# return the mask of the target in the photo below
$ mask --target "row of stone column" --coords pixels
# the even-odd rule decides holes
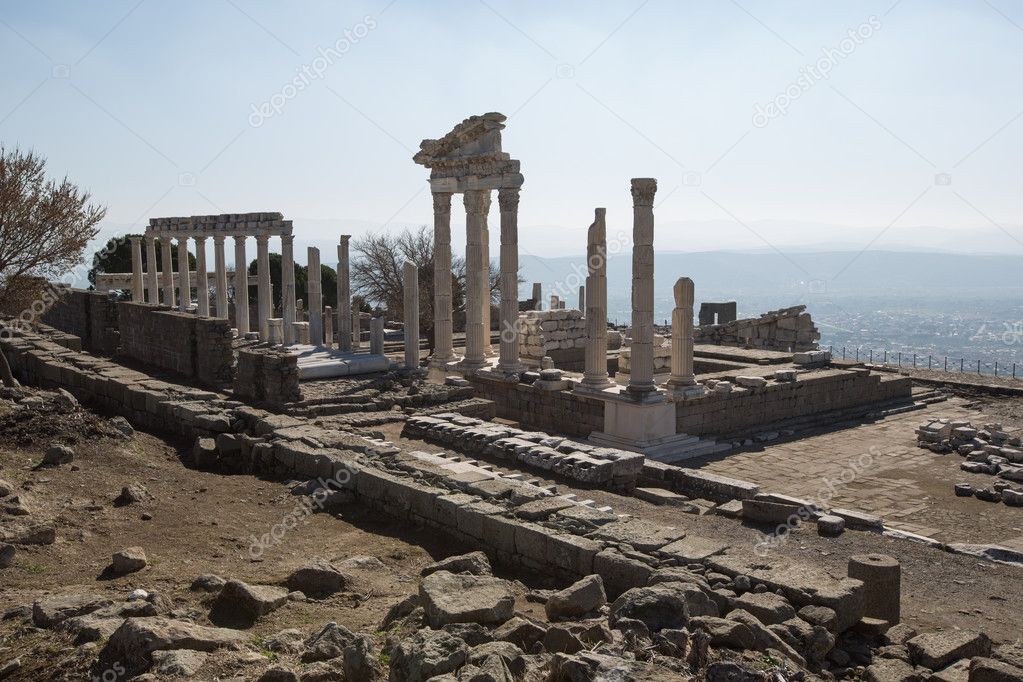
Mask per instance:
[[[466,337],[463,367],[470,370],[483,367],[492,353],[490,339],[490,291],[488,215],[491,203],[491,190],[466,190],[463,196],[466,215]],[[497,372],[514,373],[524,369],[519,359],[519,343],[516,324],[518,313],[518,219],[519,188],[500,188],[498,192],[501,240],[500,261],[500,343]],[[434,192],[434,334],[435,362],[442,364],[454,361],[451,260],[451,192]]]
[[[184,311],[191,305],[191,287],[188,254],[188,242],[190,238],[195,240],[196,267],[197,313],[205,317],[211,314],[208,295],[209,287],[206,259],[206,236],[177,237],[178,267],[178,294],[176,298],[172,260],[172,236],[132,237],[132,292],[134,302],[160,303]],[[269,340],[269,320],[272,315],[271,285],[269,263],[269,235],[256,235],[257,251],[258,330],[261,340]],[[235,236],[235,326],[240,337],[250,331],[246,245],[246,236]],[[285,322],[295,321],[295,297],[293,243],[293,235],[282,235],[282,293]],[[228,318],[228,282],[225,252],[225,236],[213,235],[216,299],[215,316]],[[286,343],[293,341],[293,326],[286,323],[283,331]],[[161,243],[161,268],[156,267],[156,239]],[[142,240],[146,242],[146,271],[144,276],[142,262]]]

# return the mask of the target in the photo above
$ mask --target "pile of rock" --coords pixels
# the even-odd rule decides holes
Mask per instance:
[[[633,488],[643,468],[644,457],[640,454],[613,448],[599,447],[540,432],[530,432],[453,413],[441,413],[430,416],[413,416],[406,420],[403,435],[442,444],[468,454],[483,454],[514,461],[526,467],[550,472],[584,483],[622,489]]]
[[[932,419],[920,425],[916,431],[918,446],[939,454],[957,453],[966,459],[959,467],[968,473],[994,475],[1000,479],[985,487],[976,487],[969,483],[958,483],[954,485],[955,496],[964,497],[974,496],[983,501],[1002,502],[1010,506],[1023,507],[1023,486],[1017,484],[1023,484],[1023,453],[1020,436],[1006,431],[1000,423],[986,423],[979,429],[966,420]]]
[[[520,353],[524,361],[533,365],[539,365],[541,359],[546,356],[554,358],[557,364],[558,356],[575,355],[582,357],[586,343],[585,321],[581,311],[572,309],[562,309],[543,311],[529,311],[518,317]]]
[[[807,351],[816,349],[820,334],[805,306],[801,305],[767,312],[756,318],[741,319],[719,325],[703,325],[695,328],[694,334],[695,343],[745,347],[784,351]]]

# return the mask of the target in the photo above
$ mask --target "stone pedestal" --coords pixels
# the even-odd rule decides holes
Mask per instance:
[[[384,355],[384,317],[372,317],[370,324],[370,354]]]
[[[404,354],[405,366],[410,369],[415,369],[419,367],[420,343],[418,270],[414,263],[406,262],[403,267],[403,297],[404,319]]]
[[[156,253],[156,237],[146,237],[146,271],[148,302],[156,305],[160,302],[159,291],[158,264]]]
[[[295,322],[293,325],[293,332],[296,343],[304,345],[310,345],[309,322]]]
[[[880,619],[888,622],[892,627],[901,621],[900,595],[901,591],[901,566],[898,560],[890,556],[878,554],[850,556],[848,564],[848,577],[864,581],[864,616]]]
[[[522,373],[524,366],[520,360],[520,343],[517,323],[518,319],[518,220],[519,188],[505,188],[498,191],[498,198],[500,210],[501,249],[500,254],[500,322],[499,326],[500,352],[496,370],[506,374]]]
[[[294,322],[296,322],[296,293],[294,259],[294,235],[283,235],[281,239],[282,251],[281,255],[282,277],[282,315],[284,322],[284,345],[290,345],[295,342],[294,331]]]
[[[660,454],[670,450],[675,446],[691,442],[696,438],[676,432],[676,403],[665,401],[650,403],[638,403],[626,394],[604,394],[610,397],[604,403],[604,431],[590,434],[589,440],[597,444],[638,452],[648,455]]]
[[[279,318],[268,318],[266,321],[268,333],[266,341],[272,345],[279,345],[283,344],[283,319]]]
[[[187,243],[187,237],[181,237],[177,239],[178,262],[178,309],[183,312],[188,310],[191,302],[191,287],[189,271],[189,263]]]
[[[341,235],[337,252],[338,256],[337,283],[338,329],[338,335],[339,349],[344,352],[350,352],[352,348],[351,303],[349,235]]]
[[[433,196],[434,216],[434,346],[433,361],[438,364],[452,361],[455,357],[453,349],[451,240],[450,218],[451,210],[451,192],[434,192]]]
[[[634,178],[631,183],[634,207],[633,226],[632,295],[632,334],[630,378],[626,391],[636,399],[646,401],[655,393],[653,348],[654,306],[654,251],[653,246],[654,228],[653,203],[657,180],[649,178]]]
[[[206,260],[206,236],[195,236],[196,262],[196,281],[197,313],[201,316],[208,317],[210,313],[209,306],[209,288],[207,267]]]
[[[228,285],[226,264],[225,243],[225,237],[221,235],[214,236],[215,262],[216,312],[217,318],[229,319],[228,298]]]
[[[552,294],[550,297],[550,310],[555,310],[560,309],[560,298],[556,295]]]
[[[269,250],[268,246],[269,236],[261,235],[256,237],[257,245],[257,274],[258,278],[257,289],[257,297],[258,329],[261,340],[268,340],[269,331],[268,322],[272,314],[271,284],[269,262]]]
[[[586,298],[584,310],[587,337],[586,342],[584,374],[579,387],[584,390],[601,391],[612,385],[607,371],[607,281],[606,274],[607,258],[605,209],[597,207],[593,224],[589,227],[587,235],[587,276],[585,290]]]
[[[308,247],[308,281],[310,342],[316,346],[323,346],[323,308],[320,253],[317,247]]]
[[[144,302],[145,296],[143,278],[141,238],[133,237],[130,238],[131,246],[132,274],[132,300],[135,302]]]
[[[235,236],[235,283],[234,287],[235,293],[235,305],[236,319],[235,324],[239,338],[243,337],[250,331],[248,285],[248,263],[246,253],[246,236]]]

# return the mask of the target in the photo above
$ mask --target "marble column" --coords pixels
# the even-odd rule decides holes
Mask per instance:
[[[371,318],[370,329],[370,353],[377,355],[384,355],[384,318],[381,316]]]
[[[518,209],[520,189],[516,188],[503,188],[498,191],[498,199],[500,211],[500,322],[499,327],[500,349],[497,371],[507,373],[517,373],[524,369],[519,357],[518,308]]]
[[[586,298],[585,297],[585,286],[580,286],[578,289],[578,310],[579,310],[585,313]]]
[[[489,212],[492,200],[491,193],[486,191],[486,203],[483,214],[482,232],[481,241],[483,252],[482,263],[483,261],[482,291],[481,295],[484,337],[483,347],[485,356],[489,357],[494,355],[491,343],[491,310],[492,306],[490,268],[490,253]]]
[[[319,248],[309,246],[307,251],[308,257],[308,283],[309,309],[310,342],[314,346],[322,346],[324,341],[323,328],[323,308],[321,266]]]
[[[161,266],[162,274],[163,304],[167,306],[174,307],[175,303],[174,277],[172,261],[172,247],[171,237],[160,237],[161,243]]]
[[[338,258],[337,281],[338,329],[339,351],[348,352],[352,351],[351,300],[349,235],[341,235],[337,250]]]
[[[222,235],[214,235],[215,259],[216,315],[218,318],[229,319],[228,302],[228,290],[225,247],[225,237]]]
[[[242,337],[250,331],[248,285],[248,264],[246,252],[246,236],[239,235],[234,237],[235,243],[235,280],[234,284],[235,296],[236,327],[238,335]]]
[[[550,310],[556,310],[560,309],[560,298],[556,295],[552,294],[550,297]]]
[[[159,293],[158,265],[156,254],[156,238],[152,236],[145,237],[146,245],[146,270],[147,284],[148,302],[154,304],[159,304],[160,300]]]
[[[418,368],[420,351],[419,304],[418,269],[413,262],[406,261],[403,267],[403,298],[404,320],[404,350],[405,366],[410,369]]]
[[[196,286],[196,291],[198,306],[197,311],[200,316],[208,317],[210,313],[209,308],[209,288],[206,258],[206,236],[195,236],[196,262],[196,273],[197,277]]]
[[[144,291],[142,260],[141,238],[137,237],[131,237],[132,283],[132,300],[135,302],[144,302],[145,298]]]
[[[534,302],[534,310],[542,310],[542,283],[532,283],[532,299]]]
[[[282,306],[283,328],[283,345],[290,345],[295,342],[294,331],[294,324],[297,320],[294,257],[294,235],[281,235],[282,251],[281,257],[282,269]]]
[[[357,307],[353,306],[351,314],[352,326],[352,347],[353,351],[361,348],[361,312]]]
[[[190,271],[188,253],[188,237],[179,237],[177,241],[178,261],[178,309],[183,312],[187,311],[191,303],[191,292]]]
[[[482,297],[485,286],[486,272],[484,265],[484,251],[482,242],[486,209],[488,205],[489,190],[469,190],[464,193],[464,202],[466,213],[466,333],[464,365],[467,369],[477,369],[485,365],[483,305]]]
[[[433,196],[434,216],[434,345],[433,360],[439,363],[454,360],[452,309],[452,267],[450,215],[451,211],[451,193],[434,192]]]
[[[323,319],[324,341],[325,348],[332,349],[334,338],[334,313],[333,308],[329,306],[325,306],[324,309]]]
[[[272,316],[271,283],[269,261],[269,235],[260,235],[256,237],[257,243],[257,301],[258,329],[260,336],[260,340],[265,341],[269,340],[269,332],[268,321]]]
[[[641,400],[657,390],[653,375],[654,363],[653,357],[654,251],[653,246],[654,228],[653,201],[656,190],[656,180],[651,178],[634,178],[631,182],[634,208],[633,225],[632,284],[632,337],[629,380],[627,391],[636,398]]]
[[[601,390],[611,385],[607,368],[607,280],[606,276],[607,258],[605,208],[595,208],[595,220],[588,229],[587,238],[587,268],[585,314],[586,341],[584,374],[581,384],[585,387]]]
[[[671,375],[667,383],[669,388],[682,388],[695,386],[696,381],[693,369],[693,355],[694,349],[693,326],[694,284],[690,278],[683,277],[678,279],[673,288],[675,304],[672,315],[672,338]]]

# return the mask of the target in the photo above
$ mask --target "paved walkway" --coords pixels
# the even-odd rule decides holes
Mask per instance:
[[[882,421],[806,436],[794,441],[769,444],[762,449],[692,461],[689,466],[758,483],[765,492],[775,492],[823,502],[822,506],[853,508],[883,517],[888,525],[948,542],[996,543],[1023,549],[1023,509],[953,495],[953,483],[968,482],[983,488],[998,479],[987,475],[965,473],[959,468],[962,458],[957,455],[941,455],[916,447],[915,428],[929,417],[965,418],[976,424],[991,421],[956,398],[921,410],[887,418]]]

